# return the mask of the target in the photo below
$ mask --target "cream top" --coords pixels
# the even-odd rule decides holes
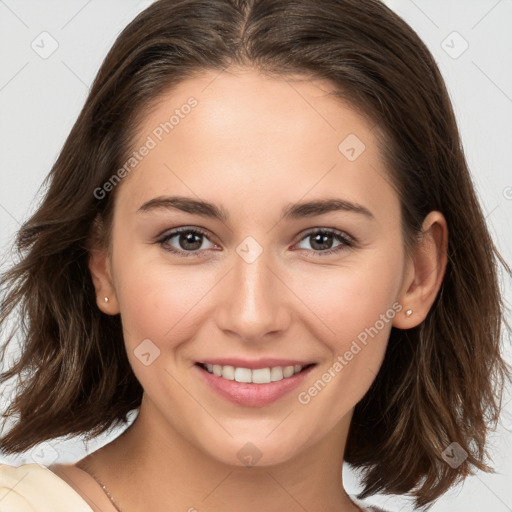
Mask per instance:
[[[93,510],[71,486],[45,466],[35,463],[15,466],[0,464],[0,512],[93,512]]]

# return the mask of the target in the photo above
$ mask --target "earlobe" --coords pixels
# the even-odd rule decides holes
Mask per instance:
[[[89,260],[88,264],[96,294],[96,301],[100,310],[107,314],[114,315],[119,313],[119,308],[113,285],[110,269],[110,261],[106,250],[92,249],[89,255]]]
[[[409,269],[398,300],[403,307],[399,314],[394,317],[393,326],[402,329],[408,329],[417,326],[426,318],[439,291],[445,274],[447,262],[448,230],[446,221],[442,213],[433,210],[425,217],[422,227],[422,234],[413,251]]]

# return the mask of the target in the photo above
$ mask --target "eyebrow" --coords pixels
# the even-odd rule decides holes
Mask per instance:
[[[374,220],[375,218],[371,211],[359,204],[336,198],[327,198],[325,199],[289,204],[282,210],[282,219],[298,219],[319,216],[331,212],[342,211],[360,214],[370,219]],[[160,209],[175,209],[189,213],[219,220],[226,223],[229,219],[229,214],[225,209],[212,203],[205,201],[182,196],[170,196],[168,197],[156,197],[142,204],[138,211],[141,212],[148,212]]]

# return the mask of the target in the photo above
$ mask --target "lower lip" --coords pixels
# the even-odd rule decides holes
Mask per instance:
[[[249,407],[263,407],[276,401],[297,387],[304,379],[309,372],[313,369],[314,365],[308,367],[290,377],[285,378],[280,381],[262,384],[246,383],[240,383],[236,381],[231,381],[210,373],[200,365],[196,364],[195,367],[209,386],[219,394],[230,401],[238,405]]]

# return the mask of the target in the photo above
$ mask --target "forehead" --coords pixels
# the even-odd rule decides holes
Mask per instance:
[[[238,70],[234,72],[208,71],[182,82],[172,90],[161,96],[142,121],[133,145],[134,150],[150,147],[121,185],[127,189],[120,194],[138,203],[157,195],[181,193],[248,200],[279,201],[284,191],[292,202],[307,194],[312,198],[338,192],[347,199],[374,202],[376,193],[385,201],[387,193],[392,200],[394,194],[383,166],[372,124],[354,109],[332,94],[334,89],[330,82],[302,76],[270,77],[253,70]]]
[[[145,116],[141,135],[154,132],[157,140],[171,133],[162,126],[168,120],[173,125],[171,129],[174,140],[187,133],[187,128],[193,129],[197,136],[207,135],[212,144],[224,143],[223,147],[231,141],[235,147],[239,139],[258,136],[260,140],[266,138],[269,145],[283,147],[281,142],[302,139],[313,140],[328,137],[326,144],[333,141],[335,145],[331,148],[335,153],[338,149],[336,143],[346,130],[352,130],[364,139],[373,138],[372,122],[368,121],[354,108],[334,95],[335,89],[331,82],[302,75],[292,75],[284,77],[268,76],[255,70],[242,68],[235,71],[205,71],[180,83],[170,91],[159,96],[150,112]],[[186,105],[192,101],[198,104],[190,110]],[[237,132],[232,130],[238,127],[244,129]],[[188,123],[180,123],[188,116]],[[202,139],[198,143],[207,141]]]

